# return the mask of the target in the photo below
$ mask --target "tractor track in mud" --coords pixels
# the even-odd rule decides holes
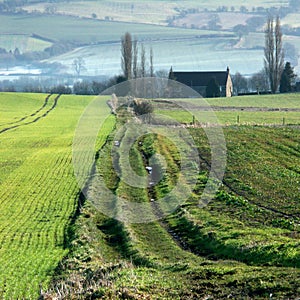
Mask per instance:
[[[36,117],[34,120],[27,122],[19,124],[16,124],[12,126],[4,128],[5,129],[0,130],[0,134],[1,134],[10,130],[14,129],[28,125],[35,123],[41,119],[45,117],[53,110],[54,110],[57,105],[59,99],[61,95],[62,94],[60,94],[55,97],[53,104],[46,112],[41,115]],[[52,95],[51,94],[47,96],[44,103],[42,107],[41,107],[36,111],[32,114],[28,116],[24,117],[15,123],[17,123],[23,121],[29,117],[35,117],[38,113],[42,111],[43,107],[44,109],[48,103],[49,100]]]
[[[6,123],[2,124],[0,124],[0,126],[16,124],[21,122],[25,120],[30,117],[34,117],[36,115],[44,108],[45,108],[48,103],[48,101],[51,96],[51,94],[49,94],[45,99],[43,105],[38,109],[34,112],[28,115],[23,116],[23,117],[16,121]]]

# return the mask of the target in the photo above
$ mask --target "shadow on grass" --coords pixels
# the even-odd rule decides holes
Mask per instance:
[[[126,259],[131,260],[134,265],[138,266],[155,267],[154,263],[150,261],[146,258],[141,256],[138,251],[134,249],[131,243],[130,237],[123,223],[117,220],[110,218],[101,223],[97,225],[97,228],[103,232],[106,236],[106,240],[110,246],[114,248]]]
[[[213,230],[208,232],[202,232],[201,228],[186,217],[183,212],[179,210],[176,214],[168,218],[170,225],[183,240],[187,243],[191,250],[193,252],[198,255],[204,256],[211,260],[230,259],[246,263],[246,264],[256,266],[274,266],[287,267],[300,268],[300,261],[299,256],[288,257],[286,254],[290,251],[294,250],[292,245],[287,245],[283,244],[277,245],[261,245],[251,246],[243,245],[237,246],[226,244],[226,240],[221,240]]]

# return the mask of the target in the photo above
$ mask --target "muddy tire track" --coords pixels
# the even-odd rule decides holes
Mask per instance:
[[[157,201],[157,197],[155,189],[153,185],[149,185],[147,189],[148,193],[148,198],[150,201],[153,214],[157,217],[157,221],[164,230],[168,232],[172,239],[182,250],[190,252],[196,255],[198,254],[192,250],[182,237],[175,232],[169,225],[167,221],[165,220],[165,216],[159,205]],[[149,160],[147,159],[145,154],[141,148],[139,147],[139,151],[142,158],[145,169],[149,164]],[[148,182],[156,182],[155,178],[153,178],[152,174],[148,174],[149,179]]]
[[[190,252],[196,255],[198,255],[198,253],[192,249],[180,235],[171,228],[169,224],[164,218],[165,217],[157,202],[155,201],[158,199],[154,198],[151,198],[155,200],[152,203],[151,201],[151,206],[154,214],[158,217],[158,221],[156,222],[159,222],[160,226],[166,230],[173,240],[182,250]]]
[[[60,99],[61,94],[60,94],[55,97],[55,98],[52,106],[43,114],[35,118],[34,120],[27,122],[19,124],[16,124],[12,126],[4,128],[5,129],[0,130],[0,134],[1,134],[10,130],[28,125],[32,124],[38,121],[42,118],[46,117],[52,110],[54,110],[57,105],[58,101],[59,97]],[[24,119],[26,119],[29,117],[33,117],[37,115],[43,108],[45,108],[48,103],[48,101],[51,96],[52,95],[48,95],[46,98],[44,103],[43,106],[34,113],[29,116]]]

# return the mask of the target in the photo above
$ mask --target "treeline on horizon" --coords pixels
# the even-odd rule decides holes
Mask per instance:
[[[40,93],[66,94],[85,95],[99,95],[107,89],[126,80],[123,75],[117,75],[109,78],[98,79],[92,78],[81,80],[74,80],[74,78],[67,79],[63,78],[60,79],[52,77],[45,79],[35,79],[24,76],[13,81],[7,80],[0,81],[0,92],[17,92]],[[270,93],[268,79],[264,69],[247,78],[238,72],[231,76],[233,81],[234,95],[265,94]],[[298,83],[296,86],[296,79],[295,74],[292,74],[293,79],[289,88],[278,90],[281,92],[299,92]],[[154,73],[154,77],[163,78],[169,78],[169,72],[166,70],[160,70]],[[286,72],[290,72],[291,65],[288,63]],[[146,77],[150,76],[147,72]]]
[[[51,69],[52,72],[59,71],[64,67],[59,63],[44,63],[40,61],[51,58],[51,57],[63,54],[74,49],[74,45],[66,42],[57,42],[41,51],[27,51],[22,53],[18,48],[9,51],[4,48],[0,48],[0,67],[8,69],[12,67],[26,64],[31,63],[36,67],[47,69]]]

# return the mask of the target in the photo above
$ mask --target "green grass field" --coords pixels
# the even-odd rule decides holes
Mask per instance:
[[[45,102],[46,96],[42,97],[37,94],[21,94],[17,95],[17,97],[15,93],[2,93],[1,96],[2,100],[1,102],[1,106],[0,125],[2,130],[7,124],[11,124],[19,122],[19,120],[30,115],[40,108]]]
[[[47,95],[41,94],[0,94],[1,106],[1,130],[18,125],[20,127],[1,132],[0,179],[1,192],[0,239],[0,294],[1,299],[37,299],[39,285],[46,287],[59,263],[68,252],[69,235],[67,231],[78,204],[79,190],[73,173],[72,160],[72,143],[75,127],[84,108],[91,101],[92,97],[80,97],[51,95],[43,108]],[[101,133],[99,144],[104,142],[109,131]],[[103,100],[103,114],[107,114],[107,107]],[[114,122],[110,120],[110,128]],[[56,98],[58,103],[53,106]],[[20,121],[21,116],[26,119]]]
[[[241,96],[229,98],[223,98],[205,99],[212,109],[220,124],[223,125],[233,125],[237,124],[252,125],[284,125],[288,124],[299,125],[300,121],[300,98],[298,94],[287,94],[287,95]],[[191,107],[190,111],[162,105],[156,102],[154,105],[156,108],[156,112],[170,117],[182,123],[189,124],[193,121],[193,108]],[[204,123],[209,122],[211,113],[205,111],[197,110],[198,121]],[[194,107],[201,106],[201,102],[196,99],[189,99],[188,102],[196,105]],[[281,101],[283,97],[285,101]]]
[[[244,107],[281,108],[300,108],[300,94],[290,94],[280,95],[276,95],[270,95],[248,96],[244,96],[228,98],[222,98],[206,99],[210,105],[217,107],[221,106]]]
[[[300,296],[300,267],[299,236],[300,212],[298,192],[300,154],[299,143],[299,128],[294,126],[275,127],[263,126],[227,126],[223,128],[227,149],[227,164],[222,185],[212,201],[202,209],[198,206],[202,192],[208,179],[211,162],[210,148],[205,132],[200,128],[178,129],[177,141],[183,144],[183,151],[187,151],[187,133],[193,137],[200,155],[200,169],[195,178],[196,183],[191,194],[170,214],[162,219],[140,224],[117,221],[96,208],[91,201],[82,199],[74,174],[72,162],[72,144],[76,126],[83,111],[93,98],[88,96],[0,93],[0,138],[1,144],[0,167],[1,202],[0,229],[0,296],[4,299],[37,299],[40,284],[52,297],[61,295],[65,299],[201,299],[209,297],[213,299],[294,299]],[[87,194],[89,200],[100,193],[101,207],[107,208],[120,218],[125,211],[125,207],[116,196],[145,205],[150,215],[159,216],[169,203],[154,201],[168,194],[177,182],[183,185],[187,184],[179,173],[181,163],[179,151],[171,140],[164,137],[164,131],[151,135],[142,135],[138,140],[132,139],[136,129],[124,126],[132,115],[129,111],[120,109],[116,119],[112,115],[106,120],[105,127],[99,132],[95,152],[97,159]],[[231,99],[210,99],[209,103],[216,107],[229,106],[237,108],[242,107],[298,108],[297,95],[277,95],[273,96],[236,97]],[[133,171],[148,180],[145,168],[149,163],[153,152],[165,158],[165,172],[153,189],[132,187],[117,176],[116,170],[122,173],[122,178],[130,178]],[[99,106],[99,124],[110,113],[104,97]],[[130,141],[134,141],[128,153],[133,170],[129,169],[122,154],[128,147]],[[120,147],[113,146],[117,130]],[[82,206],[79,216],[75,217],[80,199]],[[115,169],[112,160],[112,149],[116,152]],[[112,194],[102,189],[103,181]],[[163,162],[157,158],[152,163],[159,165]]]
[[[219,124],[228,126],[229,125],[287,125],[299,125],[300,121],[300,112],[249,112],[241,111],[235,112],[222,111],[214,110],[214,113],[217,118]],[[192,124],[193,120],[193,116],[190,112],[182,111],[178,112],[174,111],[170,111],[166,112],[163,110],[157,110],[157,113],[162,114],[176,120],[181,123],[188,124]],[[202,123],[203,125],[207,123],[214,123],[213,117],[209,119],[207,112],[203,112],[201,113],[197,113],[198,117],[197,123]]]

